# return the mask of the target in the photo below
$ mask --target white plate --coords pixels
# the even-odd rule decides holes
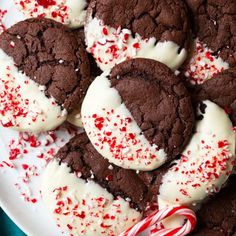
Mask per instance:
[[[44,235],[57,236],[61,236],[62,234],[45,207],[42,202],[39,189],[40,191],[41,174],[46,164],[46,160],[36,157],[42,153],[47,153],[47,150],[56,150],[66,142],[67,142],[70,136],[66,130],[56,131],[58,141],[47,146],[42,145],[36,148],[30,147],[28,142],[23,142],[23,145],[18,145],[21,152],[25,149],[30,153],[21,155],[16,159],[12,161],[9,160],[9,154],[10,150],[9,145],[12,139],[18,140],[19,133],[0,127],[0,171],[0,205],[10,217],[27,235],[38,236]],[[33,164],[37,169],[34,171],[24,170],[23,165],[27,164],[30,168]],[[38,176],[29,176],[29,182],[23,173],[30,173],[38,174]],[[48,137],[46,133],[39,136],[39,140],[44,140]],[[14,169],[9,167],[4,163],[6,162],[14,165]],[[36,203],[31,202],[32,199],[37,199]],[[63,141],[58,137],[64,137]],[[28,196],[31,200],[26,200]],[[26,143],[27,147],[23,147]],[[48,154],[45,156],[53,156]],[[24,178],[28,182],[24,182]]]

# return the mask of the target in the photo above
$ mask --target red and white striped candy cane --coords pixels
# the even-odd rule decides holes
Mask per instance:
[[[183,236],[188,234],[193,231],[196,225],[196,221],[197,221],[195,213],[191,210],[190,209],[183,206],[172,206],[174,207],[169,207],[153,213],[149,216],[132,227],[119,235],[120,236],[135,236],[147,229],[150,228],[150,235],[153,236]],[[184,216],[187,220],[183,226],[175,228],[167,229],[160,229],[156,228],[156,224],[165,219],[169,217],[175,215]]]

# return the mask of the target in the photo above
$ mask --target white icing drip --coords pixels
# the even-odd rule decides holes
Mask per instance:
[[[12,128],[21,131],[28,131],[36,133],[45,131],[50,130],[55,128],[61,124],[66,120],[67,115],[65,110],[62,111],[59,105],[58,106],[53,98],[47,98],[40,86],[24,74],[18,71],[17,67],[16,67],[12,58],[7,55],[4,51],[0,49],[0,63],[1,67],[0,74],[0,120],[3,126]]]
[[[187,51],[184,49],[180,49],[180,46],[175,43],[170,41],[160,42],[156,42],[156,39],[154,37],[149,39],[144,39],[138,34],[136,34],[134,39],[131,32],[131,31],[127,29],[117,29],[104,25],[100,19],[94,18],[92,20],[91,16],[89,21],[85,27],[85,34],[87,46],[87,50],[93,55],[99,67],[104,71],[111,68],[125,60],[132,58],[148,58],[156,60],[161,62],[165,64],[173,70],[177,69],[183,63],[187,56]]]
[[[102,73],[102,75],[96,78],[89,88],[83,102],[81,111],[83,124],[89,138],[94,146],[101,155],[106,158],[112,163],[121,167],[129,169],[142,170],[153,170],[160,166],[166,161],[167,157],[163,149],[158,149],[157,145],[151,145],[142,133],[141,129],[138,126],[131,114],[122,101],[118,92],[115,88],[111,88],[110,82],[107,78],[110,72],[110,71]]]
[[[229,68],[229,64],[228,63],[223,61],[222,58],[214,56],[211,51],[207,46],[203,44],[197,39],[196,39],[194,43],[194,50],[193,55],[185,70],[185,76],[189,78],[189,81],[193,84],[201,84],[210,79],[215,75]]]
[[[215,104],[209,101],[205,101],[206,107],[203,120],[197,121],[196,132],[183,153],[180,160],[176,161],[176,165],[169,169],[167,173],[163,176],[162,183],[159,190],[160,192],[158,199],[161,208],[167,205],[176,204],[193,206],[202,201],[213,192],[217,192],[226,181],[231,173],[235,160],[235,148],[236,138],[232,124],[225,111]]]
[[[112,195],[99,185],[93,181],[89,180],[87,182],[73,174],[70,169],[66,164],[59,165],[58,161],[53,160],[47,167],[43,175],[42,182],[42,196],[46,205],[61,228],[68,231],[73,235],[96,236],[104,235],[105,236],[117,235],[139,221],[142,216],[138,211],[131,209],[128,202],[119,197],[115,199]]]
[[[14,0],[15,3],[18,7],[20,11],[22,11],[25,16],[30,18],[33,17],[41,17],[50,18],[54,20],[67,25],[70,27],[75,28],[83,26],[85,21],[86,13],[87,1],[85,0],[55,0],[55,3],[45,7],[44,6],[39,4],[39,1],[35,0]]]

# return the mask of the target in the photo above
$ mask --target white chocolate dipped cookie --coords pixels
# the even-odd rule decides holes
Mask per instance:
[[[153,60],[143,59],[136,59],[120,63],[110,71],[105,72],[100,76],[96,78],[89,88],[83,102],[81,112],[83,124],[87,134],[97,151],[111,162],[121,167],[138,170],[152,170],[157,168],[167,161],[169,157],[174,157],[180,153],[189,140],[192,131],[194,120],[193,110],[189,95],[181,80],[176,77],[169,68],[160,63]]]
[[[0,43],[1,77],[0,81],[1,85],[0,92],[0,119],[3,126],[15,129],[21,131],[27,131],[37,133],[54,129],[64,122],[67,118],[67,115],[82,102],[83,97],[90,83],[90,64],[82,41],[72,32],[62,25],[52,20],[35,18],[20,22],[10,28],[1,34],[0,39]]]
[[[215,104],[209,101],[204,101],[201,109],[199,109],[199,113],[202,117],[202,120],[198,121],[196,126],[196,130],[190,142],[185,149],[180,159],[174,162],[172,167],[166,172],[162,178],[158,197],[159,207],[163,207],[170,204],[176,205],[175,204],[195,206],[195,205],[203,202],[206,198],[214,193],[217,193],[225,183],[232,172],[235,161],[235,150],[236,136],[231,122],[224,110]]]
[[[150,58],[161,62],[165,64],[173,70],[179,68],[186,58],[189,44],[189,26],[186,5],[181,1],[169,1],[167,5],[165,1],[157,1],[157,0],[145,2],[130,1],[104,0],[94,0],[90,2],[87,14],[87,18],[85,26],[85,37],[87,45],[87,49],[94,57],[99,67],[104,71],[111,68],[121,62],[131,58]]]

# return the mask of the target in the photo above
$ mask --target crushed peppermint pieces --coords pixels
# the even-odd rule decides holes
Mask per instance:
[[[199,147],[201,150],[201,154],[200,159],[196,162],[195,157],[193,161],[188,155],[191,155],[191,150],[187,151],[187,155],[182,155],[179,163],[171,167],[170,171],[175,172],[179,172],[183,177],[179,179],[176,183],[181,194],[186,197],[191,198],[190,194],[187,192],[191,188],[197,189],[202,187],[206,188],[206,193],[218,192],[219,188],[213,184],[214,181],[220,178],[224,175],[229,176],[231,173],[228,166],[234,166],[236,163],[234,158],[232,161],[232,155],[229,149],[229,144],[227,140],[220,140],[216,143],[215,136],[216,135],[212,135],[212,138],[209,143],[204,140],[201,141],[201,145]],[[176,201],[176,203],[180,200]]]
[[[109,151],[112,153],[112,157],[120,161],[124,161],[124,160],[132,162],[136,160],[140,160],[140,162],[145,162],[145,166],[152,164],[152,160],[159,158],[155,155],[155,151],[158,151],[158,147],[154,145],[150,146],[154,149],[152,150],[143,144],[138,133],[130,132],[129,131],[134,118],[129,117],[122,117],[118,114],[114,114],[114,109],[106,111],[106,117],[102,117],[96,114],[91,115],[93,116],[86,117],[87,121],[95,126],[95,130],[92,135],[98,140],[95,144],[99,149],[103,150],[105,146],[109,147]],[[119,132],[122,137],[122,143],[117,137],[117,132]]]
[[[3,22],[3,18],[6,16],[7,12],[7,10],[4,10],[0,9],[0,34],[4,31],[5,31],[6,28]]]
[[[65,124],[56,130],[43,133],[39,135],[34,135],[29,133],[25,133],[19,132],[17,138],[10,139],[7,149],[8,149],[8,155],[4,158],[2,155],[0,158],[0,171],[13,170],[16,175],[16,179],[15,186],[23,200],[29,203],[36,204],[41,197],[38,191],[31,189],[31,184],[39,180],[38,177],[49,161],[53,159],[59,147],[63,146],[68,139],[78,133],[78,128],[77,130],[70,125]],[[35,160],[30,160],[35,157]]]
[[[229,68],[228,63],[224,62],[223,61],[222,59],[212,54],[211,50],[209,49],[197,39],[195,44],[195,48],[191,59],[185,70],[185,75],[192,84],[201,84],[205,81],[211,78],[215,75]]]
[[[107,26],[105,26],[102,20],[99,20],[99,28],[102,32],[95,32],[100,35],[100,39],[98,41],[92,33],[89,38],[94,38],[93,44],[88,47],[87,49],[94,57],[97,63],[105,65],[113,64],[114,65],[119,63],[122,61],[135,57],[140,49],[142,44],[148,43],[150,41],[147,39],[143,39],[137,35],[133,38],[131,31],[127,29],[121,29],[121,27],[112,30]]]
[[[66,6],[66,0],[14,0],[15,4],[19,7],[19,9],[23,11],[28,13],[26,14],[33,18],[40,17],[38,18],[48,17],[46,18],[51,18],[61,23],[62,23],[66,24],[70,22],[69,17],[70,10],[68,6]]]
[[[56,188],[52,190],[53,197],[55,201],[53,212],[58,226],[61,227],[60,221],[60,217],[67,217],[67,219],[71,219],[70,223],[66,224],[67,229],[72,235],[83,234],[86,232],[86,228],[90,226],[94,233],[99,232],[103,235],[115,236],[112,227],[114,225],[113,221],[119,224],[116,219],[122,217],[122,220],[126,221],[131,220],[125,216],[121,216],[125,213],[122,211],[122,207],[120,203],[120,197],[118,197],[112,201],[111,203],[109,199],[102,197],[97,197],[86,195],[86,198],[79,198],[76,193],[71,190],[68,186],[62,186]],[[131,222],[137,222],[137,218],[133,218]],[[108,207],[110,204],[110,209],[108,212]]]
[[[26,77],[24,81],[24,86],[23,85],[18,82],[17,78],[14,77],[13,71],[16,69],[14,65],[10,63],[6,63],[2,69],[4,70],[4,75],[0,79],[0,122],[2,126],[7,128],[10,127],[20,127],[22,120],[27,120],[26,125],[30,126],[31,125],[37,122],[45,122],[45,115],[37,100],[31,99],[24,97],[24,87],[30,83],[30,79]],[[59,119],[64,116],[67,115],[65,109],[58,117]],[[51,101],[53,99],[52,106],[58,106],[54,99],[50,98]],[[10,45],[15,45],[12,41]]]

